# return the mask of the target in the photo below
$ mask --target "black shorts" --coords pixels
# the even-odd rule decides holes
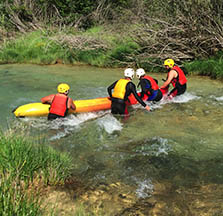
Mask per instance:
[[[163,95],[160,89],[158,89],[157,95],[153,101],[157,101],[156,102],[161,100],[163,96]]]
[[[183,92],[184,94],[187,88],[186,82],[185,84],[181,85],[180,84],[176,84],[176,87],[173,89],[171,91],[168,95],[169,95],[173,94],[174,96],[183,94]]]
[[[111,101],[112,101],[111,106],[111,113],[114,114],[118,114],[122,115],[125,114],[126,104],[124,100],[116,98],[112,98]]]
[[[53,120],[59,118],[63,118],[66,116],[61,116],[56,114],[50,113],[48,115],[48,120]]]

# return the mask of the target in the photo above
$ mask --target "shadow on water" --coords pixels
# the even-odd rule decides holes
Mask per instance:
[[[15,127],[21,123],[30,126],[30,132],[34,138],[40,136],[49,141],[50,145],[60,151],[68,152],[73,158],[75,184],[72,180],[65,189],[70,194],[70,205],[84,204],[89,212],[99,215],[194,215],[223,215],[223,156],[223,124],[222,111],[223,101],[222,94],[223,86],[221,82],[215,81],[202,77],[188,77],[188,89],[187,93],[170,101],[164,100],[156,104],[150,104],[153,112],[146,112],[140,105],[136,105],[131,109],[130,118],[126,121],[111,115],[109,111],[71,115],[60,121],[47,122],[46,118],[35,118],[13,119]],[[60,81],[68,82],[72,86],[71,97],[78,99],[83,99],[106,96],[106,87],[115,80],[122,76],[122,69],[101,69],[90,67],[77,67],[55,66],[47,67],[18,65],[0,66],[0,75],[2,79],[2,89],[9,89],[7,96],[1,91],[1,101],[4,105],[0,108],[1,112],[2,126],[11,115],[9,111],[19,105],[30,102],[39,101],[40,97],[50,94]],[[164,74],[153,74],[159,80],[163,79]],[[66,206],[65,200],[59,198],[62,206]],[[86,77],[93,77],[87,80]]]

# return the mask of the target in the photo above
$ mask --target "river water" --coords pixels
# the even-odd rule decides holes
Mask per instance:
[[[69,190],[74,203],[83,203],[89,212],[96,212],[101,215],[216,215],[223,215],[223,114],[222,110],[223,104],[223,83],[206,77],[188,76],[188,91],[183,95],[175,98],[171,101],[163,100],[156,104],[149,104],[153,112],[148,112],[139,105],[135,105],[130,111],[130,117],[126,120],[111,115],[109,110],[93,113],[86,113],[71,115],[64,120],[49,122],[44,118],[32,118],[16,119],[11,112],[17,106],[32,102],[39,102],[41,97],[49,94],[56,93],[56,86],[61,82],[67,82],[71,87],[70,96],[74,99],[87,99],[107,96],[106,88],[114,81],[123,76],[123,69],[108,69],[85,66],[67,66],[59,65],[49,66],[27,65],[0,65],[0,97],[1,103],[0,112],[1,126],[4,130],[10,127],[22,124],[29,126],[32,136],[46,139],[49,144],[60,151],[69,152],[74,160],[74,175],[78,180],[79,184],[70,186]],[[150,74],[161,82],[165,74]],[[134,77],[134,84],[138,83]]]

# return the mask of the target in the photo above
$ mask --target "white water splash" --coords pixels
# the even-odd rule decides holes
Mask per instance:
[[[171,147],[172,146],[168,145],[168,140],[160,137],[155,137],[151,139],[157,141],[157,143],[151,145],[151,149],[154,155],[157,156],[161,155],[162,154],[169,155],[167,154],[171,151]]]
[[[99,111],[101,112],[96,112],[80,113],[75,115],[71,114],[65,118],[59,118],[55,120],[49,121],[48,122],[47,117],[31,118],[26,118],[20,119],[30,124],[33,128],[37,128],[43,130],[54,130],[57,132],[50,139],[50,140],[54,140],[62,138],[71,133],[75,130],[78,130],[83,123],[88,121],[91,120],[96,119],[108,113],[110,111]]]
[[[160,102],[161,104],[174,103],[186,103],[192,100],[197,100],[201,98],[202,97],[197,96],[192,93],[189,93],[187,92],[181,95],[177,96],[176,96],[171,99],[166,96],[164,96],[162,100]]]
[[[122,123],[117,120],[112,114],[109,114],[97,120],[98,125],[108,133],[111,134],[115,131],[119,131],[122,130],[123,126],[122,128]]]
[[[54,127],[53,129],[57,129],[64,128],[64,130],[62,133],[61,131],[59,132],[55,135],[50,138],[50,140],[60,139],[60,138],[64,137],[69,134],[73,132],[74,130],[78,130],[80,128],[81,124],[87,121],[91,120],[96,119],[106,114],[106,111],[101,111],[99,112],[94,112],[82,113],[75,115],[70,115],[64,119],[57,119],[53,122],[56,122],[53,127]],[[52,128],[52,126],[50,127]]]
[[[201,97],[195,95],[191,93],[185,92],[187,93],[185,93],[182,95],[177,96],[172,99],[173,102],[176,103],[186,103],[192,100],[197,100],[201,98]]]
[[[50,142],[51,141],[63,138],[64,137],[71,132],[67,131],[69,130],[65,130],[63,131],[57,132],[57,133],[49,138]]]
[[[182,95],[177,96],[171,99],[170,99],[166,96],[165,96],[160,100],[162,101],[157,102],[153,103],[155,102],[145,101],[146,104],[150,106],[151,110],[158,109],[163,107],[163,105],[170,103],[186,103],[192,100],[197,100],[201,98],[202,97],[197,96],[192,93],[189,93],[187,92]],[[137,104],[132,107],[139,109],[144,109],[138,102]]]
[[[223,96],[221,97],[216,97],[214,98],[218,101],[223,101]]]
[[[138,197],[139,198],[145,198],[150,197],[153,192],[154,188],[154,185],[153,185],[151,180],[149,179],[143,181],[137,180],[136,182],[138,186],[136,190],[136,194]]]
[[[219,97],[218,97],[214,95],[210,95],[209,98],[210,98],[213,105],[223,105],[223,96]]]
[[[142,146],[138,147],[139,148],[135,151],[145,156],[155,156],[157,157],[161,155],[168,155],[168,153],[172,150],[170,145],[168,143],[168,139],[166,139],[159,137],[153,137],[152,139],[146,140],[145,141],[145,142]],[[154,144],[151,144],[152,143]]]

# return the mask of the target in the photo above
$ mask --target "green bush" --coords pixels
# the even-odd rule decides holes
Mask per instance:
[[[117,43],[117,45],[113,48],[109,54],[109,58],[110,57],[117,60],[126,62],[130,62],[133,60],[128,58],[129,55],[136,53],[139,47],[137,43],[130,41],[125,41],[121,43]]]
[[[187,71],[191,74],[195,74],[199,75],[210,76],[211,78],[218,79],[223,79],[223,66],[222,53],[218,53],[217,55],[209,59],[205,60],[196,60],[192,62],[188,63],[185,63],[185,67]]]

